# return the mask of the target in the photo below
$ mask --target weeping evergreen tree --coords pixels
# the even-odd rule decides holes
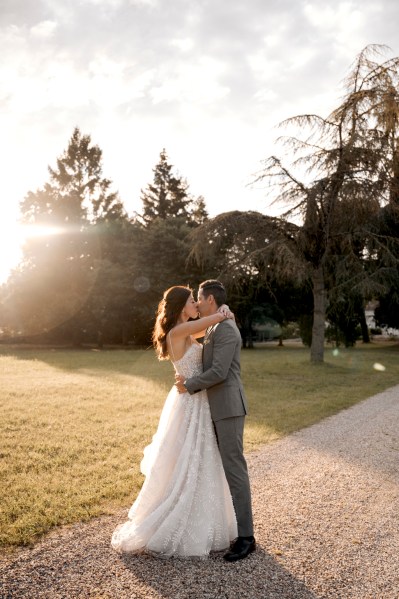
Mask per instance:
[[[378,295],[376,299],[380,300],[375,311],[375,318],[377,326],[399,329],[399,264],[395,269],[391,269],[387,274],[387,288],[384,293]],[[399,152],[396,150],[396,159],[394,163],[394,171],[389,202],[381,211],[378,226],[380,233],[390,240],[390,243],[394,256],[396,251],[395,249],[399,241]]]
[[[311,114],[297,116],[282,123],[283,127],[293,127],[301,132],[301,138],[292,135],[280,139],[294,158],[289,169],[276,155],[268,158],[256,179],[277,188],[276,200],[288,207],[281,219],[272,219],[258,213],[229,213],[215,218],[193,233],[193,253],[199,259],[218,251],[230,242],[238,261],[262,277],[272,270],[280,277],[310,280],[314,299],[311,350],[311,362],[323,362],[326,314],[330,291],[340,286],[349,286],[364,297],[381,293],[386,287],[387,273],[397,271],[398,245],[392,237],[382,234],[378,225],[380,212],[390,199],[395,182],[398,153],[398,126],[399,106],[398,89],[399,57],[377,62],[384,48],[380,46],[368,46],[358,56],[345,82],[346,91],[342,104],[326,118]],[[306,173],[307,182],[302,181],[298,173]],[[232,270],[227,261],[225,267],[227,272]],[[292,220],[300,221],[301,225],[293,225]],[[203,238],[212,242],[204,245]]]

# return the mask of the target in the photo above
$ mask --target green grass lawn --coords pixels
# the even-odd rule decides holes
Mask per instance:
[[[139,468],[143,448],[154,434],[165,397],[174,380],[171,363],[157,361],[152,350],[69,350],[15,349],[0,346],[0,478],[0,544],[7,546],[31,543],[54,526],[88,519],[131,504],[143,481]],[[325,364],[316,366],[309,364],[309,349],[292,345],[280,348],[275,345],[242,352],[242,372],[250,407],[250,415],[247,420],[245,444],[247,452],[315,422],[399,382],[399,343],[387,342],[336,352],[327,349]],[[375,363],[383,364],[385,371],[375,370]]]

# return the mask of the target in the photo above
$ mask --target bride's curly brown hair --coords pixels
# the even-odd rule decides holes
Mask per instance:
[[[164,360],[169,359],[166,340],[167,335],[172,328],[176,325],[179,317],[188,299],[192,293],[191,288],[184,286],[174,286],[165,291],[163,297],[158,306],[156,320],[152,335],[152,341],[155,349],[158,355],[158,360]]]

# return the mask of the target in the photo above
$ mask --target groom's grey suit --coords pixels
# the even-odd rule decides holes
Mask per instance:
[[[247,403],[240,375],[240,363],[241,337],[234,320],[227,319],[210,328],[204,339],[203,360],[203,374],[187,379],[184,384],[189,393],[193,394],[203,389],[207,390],[211,414],[215,429],[221,456],[226,476],[230,489],[236,514],[238,529],[238,536],[253,536],[253,527],[250,488],[246,461],[243,454],[243,437],[244,419],[247,412]]]

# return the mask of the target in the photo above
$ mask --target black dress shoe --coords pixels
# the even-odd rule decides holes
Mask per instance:
[[[238,537],[233,544],[229,551],[223,556],[226,561],[233,562],[245,558],[256,549],[256,543],[254,537]]]

